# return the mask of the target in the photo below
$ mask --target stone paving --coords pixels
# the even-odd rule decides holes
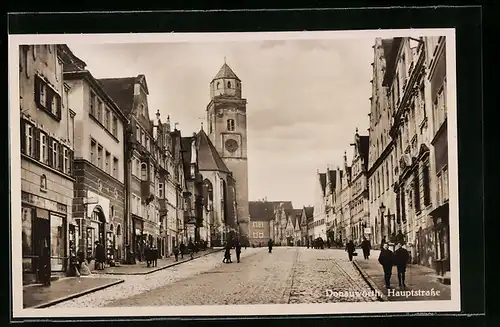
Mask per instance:
[[[171,267],[145,275],[123,275],[119,277],[125,281],[122,283],[108,288],[104,290],[99,291],[52,306],[51,308],[76,308],[99,307],[105,306],[111,302],[132,297],[138,294],[142,294],[146,297],[153,290],[172,283],[176,284],[190,277],[204,273],[222,266],[223,252],[209,254],[209,255]],[[242,250],[242,260],[264,250],[263,248],[259,249],[248,248]],[[109,275],[103,274],[93,274],[92,278],[109,278]],[[232,252],[234,258],[234,249]]]

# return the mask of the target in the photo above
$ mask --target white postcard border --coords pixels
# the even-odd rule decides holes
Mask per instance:
[[[450,240],[451,300],[435,301],[335,303],[313,304],[230,305],[221,306],[135,307],[133,312],[136,317],[155,316],[163,317],[196,316],[251,316],[284,315],[357,314],[451,312],[460,311],[460,270],[458,207],[458,168],[457,145],[456,69],[455,29],[412,29],[390,30],[277,32],[228,33],[164,33],[110,34],[60,34],[38,35],[9,35],[9,110],[10,141],[11,165],[10,184],[11,196],[12,266],[11,274],[12,286],[12,312],[14,318],[51,317],[121,317],[129,315],[131,309],[123,308],[108,308],[24,309],[22,303],[22,246],[20,241],[21,221],[14,218],[21,216],[21,164],[19,134],[20,126],[18,81],[19,77],[18,60],[20,44],[71,44],[189,42],[205,43],[212,42],[241,42],[271,40],[314,39],[351,39],[408,36],[416,37],[425,36],[446,36],[448,95],[448,152],[450,211]]]

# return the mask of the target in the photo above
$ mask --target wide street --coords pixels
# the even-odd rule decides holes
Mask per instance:
[[[370,293],[370,289],[352,263],[348,261],[346,253],[342,250],[330,249],[319,250],[295,247],[275,247],[270,255],[266,248],[253,248],[243,249],[241,263],[237,263],[233,249],[233,264],[222,264],[222,252],[217,253],[148,275],[138,276],[124,276],[124,283],[69,301],[58,304],[54,307],[93,307],[191,305],[258,304],[309,303],[344,302],[376,301],[376,297]],[[346,291],[358,292],[356,296],[342,297],[327,296],[327,290],[338,292]]]

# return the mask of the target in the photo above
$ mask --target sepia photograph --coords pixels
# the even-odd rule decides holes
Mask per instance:
[[[391,30],[254,33],[87,34],[73,35],[9,35],[9,58],[12,268],[12,295],[14,317],[214,316],[425,312],[460,311],[460,284],[456,98],[455,35],[453,29]]]

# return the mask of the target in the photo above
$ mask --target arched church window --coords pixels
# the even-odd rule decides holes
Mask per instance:
[[[227,122],[227,127],[228,131],[234,131],[235,127],[235,124],[234,119],[228,119]]]
[[[231,83],[232,82],[228,81],[227,86],[229,88],[231,88]]]

